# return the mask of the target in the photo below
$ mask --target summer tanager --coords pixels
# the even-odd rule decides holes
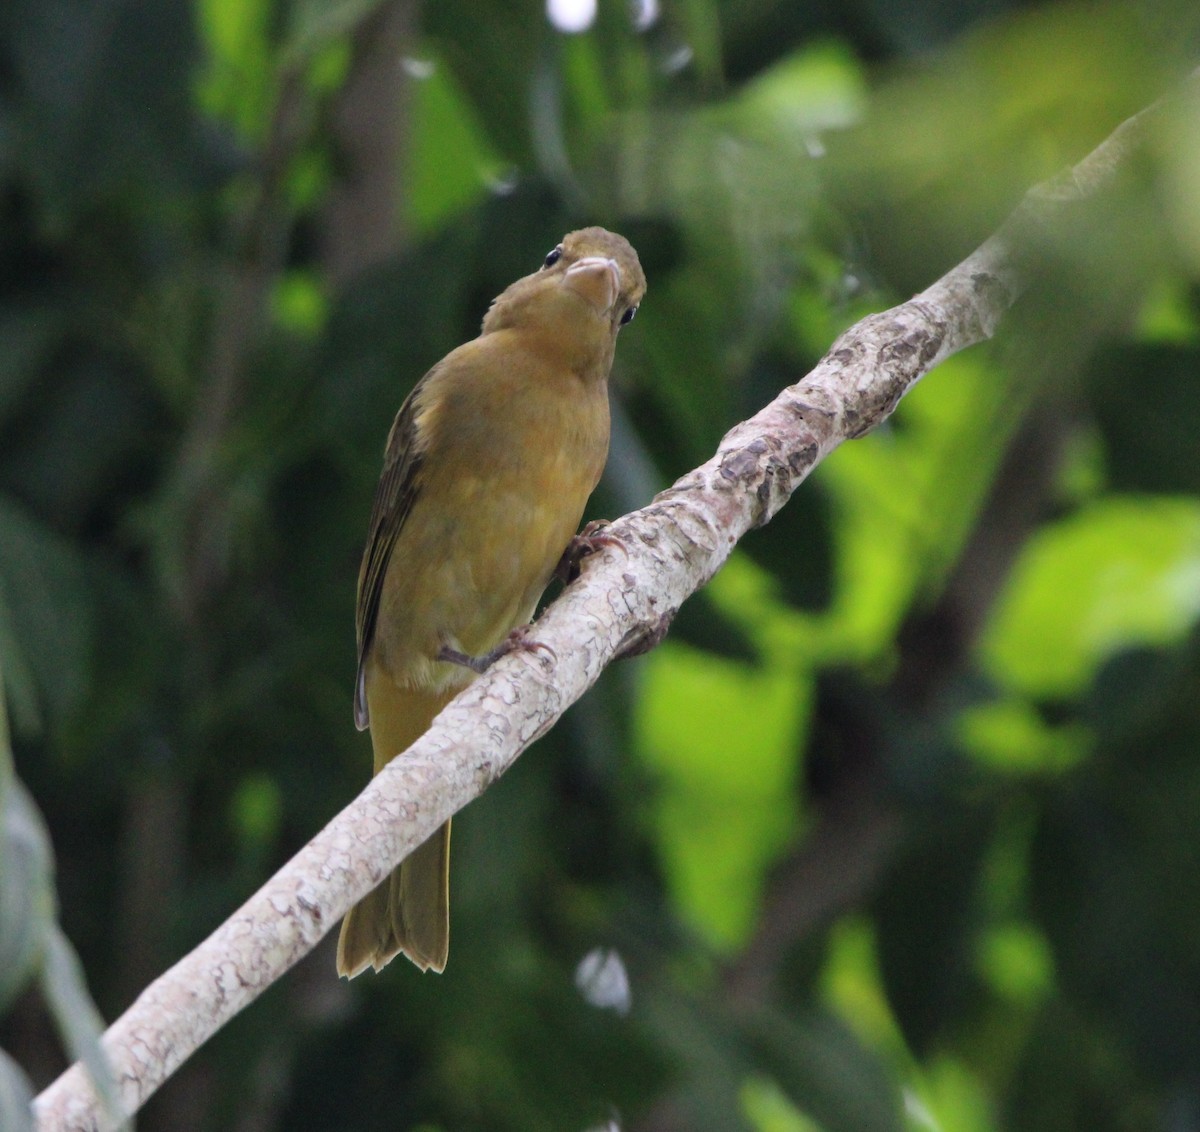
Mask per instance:
[[[618,330],[633,317],[647,286],[636,252],[623,237],[594,226],[567,234],[538,271],[512,284],[490,305],[479,336],[452,351],[423,377],[401,407],[389,433],[358,582],[357,611],[358,670],[354,705],[356,725],[371,730],[375,772],[414,742],[451,698],[515,641],[511,631],[527,623],[578,525],[606,461],[610,423],[607,386]],[[338,944],[337,971],[351,978],[370,965],[377,971],[401,951],[422,970],[443,971],[449,950],[449,820],[345,916]]]

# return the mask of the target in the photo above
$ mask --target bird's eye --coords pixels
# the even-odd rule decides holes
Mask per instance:
[[[562,246],[557,246],[549,253],[546,256],[543,263],[543,268],[549,268],[559,261],[563,253]]]
[[[638,307],[635,305],[626,310],[619,321],[622,326],[632,321],[637,311]]]

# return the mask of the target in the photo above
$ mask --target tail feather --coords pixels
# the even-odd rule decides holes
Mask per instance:
[[[337,973],[350,979],[370,966],[378,971],[400,952],[422,970],[443,971],[447,959],[449,939],[449,858],[450,824],[449,820],[370,893],[347,913],[338,939]],[[398,687],[385,675],[368,668],[366,692],[376,772],[423,734],[436,715],[454,695],[457,689],[434,692]]]

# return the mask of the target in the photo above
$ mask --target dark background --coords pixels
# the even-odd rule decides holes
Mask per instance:
[[[576,226],[601,222],[640,249],[650,293],[617,351],[614,454],[589,516],[626,512],[708,456],[725,430],[806,372],[843,327],[924,287],[990,234],[1027,187],[1083,156],[1122,120],[1177,83],[1200,54],[1195,3],[682,2],[602,3],[586,33],[562,34],[539,3],[216,0],[7,0],[0,12],[0,652],[16,776],[0,761],[0,1047],[0,1078],[41,1089],[65,1064],[55,1024],[79,1017],[42,961],[53,903],[106,1019],[215,926],[363,786],[371,758],[351,719],[354,583],[383,442],[395,408],[424,369],[475,331],[489,300]],[[844,446],[681,614],[666,645],[617,668],[455,824],[452,959],[442,978],[405,965],[341,984],[328,941],[185,1065],[140,1116],[141,1129],[810,1132],[1200,1129],[1200,165],[1196,105],[1167,121],[1113,190],[1038,247],[1038,280],[990,343],[942,365],[873,436]],[[612,1009],[578,971],[597,947],[630,984]]]

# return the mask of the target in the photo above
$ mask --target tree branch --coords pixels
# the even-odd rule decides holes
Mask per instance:
[[[373,779],[362,793],[211,936],[148,987],[103,1037],[125,1109],[131,1115],[196,1048],[316,945],[343,915],[446,819],[484,791],[593,684],[612,658],[666,624],[683,601],[716,574],[744,533],[767,522],[818,463],[845,440],[861,436],[887,418],[903,395],[931,368],[954,353],[988,337],[1027,283],[1029,255],[1060,214],[1109,185],[1165,105],[1162,100],[1120,126],[1100,147],[1069,171],[1031,190],[997,233],[934,285],[901,306],[870,316],[842,335],[812,372],[725,436],[713,458],[657,497],[648,507],[617,520],[606,532],[622,542],[585,561],[582,576],[545,611],[534,634],[547,650],[517,651],[502,659],[451,703],[423,737]],[[34,1101],[41,1132],[111,1128],[81,1067],[76,1064]],[[1186,84],[1200,86],[1199,71]]]

